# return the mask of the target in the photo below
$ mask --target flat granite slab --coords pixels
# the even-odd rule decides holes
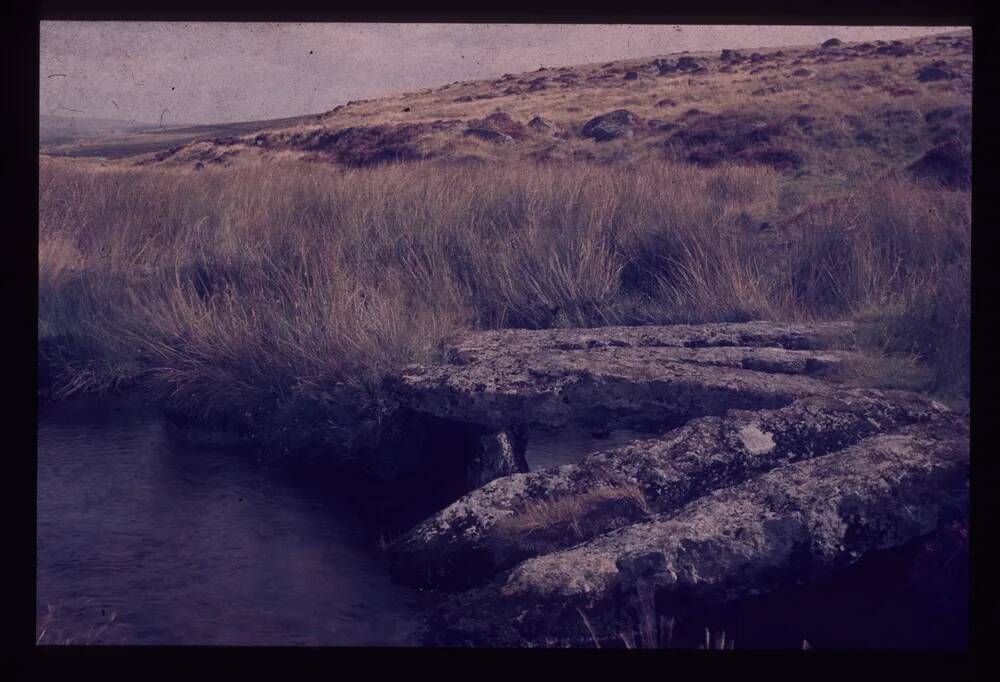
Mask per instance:
[[[731,408],[760,409],[781,407],[802,396],[824,394],[831,390],[831,383],[824,378],[852,356],[852,352],[830,348],[847,342],[854,327],[848,322],[787,324],[752,322],[719,324],[473,332],[456,337],[445,349],[446,363],[409,366],[384,384],[402,406],[434,416],[498,429],[560,428],[574,423],[596,430],[615,428],[653,429],[703,415],[720,414]]]
[[[850,567],[868,555],[904,545],[955,519],[968,519],[969,428],[966,419],[929,404],[930,409],[898,419],[872,418],[877,425],[867,430],[847,429],[848,438],[828,440],[815,456],[797,461],[779,456],[773,468],[753,475],[710,481],[701,478],[694,495],[657,494],[655,486],[621,498],[637,506],[632,517],[596,498],[585,501],[596,520],[580,524],[595,529],[601,517],[612,521],[594,535],[556,544],[543,535],[540,552],[500,573],[484,585],[454,595],[430,617],[424,644],[455,646],[593,646],[596,636],[614,638],[622,621],[647,597],[660,614],[691,614],[720,603],[820,579]],[[666,479],[679,480],[716,459],[725,458],[732,445],[723,438],[714,451],[678,450],[659,462]],[[514,476],[493,481],[492,505],[504,509],[498,489],[513,486],[514,497],[531,486],[504,482]],[[526,547],[529,533],[544,529],[544,523],[508,524]],[[626,448],[600,454],[608,466],[630,456]],[[767,451],[763,437],[755,439],[762,447],[747,446],[736,460]],[[537,474],[572,481],[572,475],[544,471]],[[468,541],[464,523],[452,527]],[[652,445],[640,441],[631,448],[650,450]],[[514,513],[524,514],[528,509],[521,504]],[[428,527],[417,532],[431,538]],[[527,495],[538,503],[546,497]]]

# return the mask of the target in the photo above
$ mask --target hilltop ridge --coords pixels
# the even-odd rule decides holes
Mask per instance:
[[[835,39],[814,47],[687,53],[556,68],[453,84],[369,100],[351,101],[322,114],[232,127],[232,131],[190,128],[196,139],[122,162],[196,168],[284,158],[352,167],[431,159],[482,162],[527,158],[541,162],[559,161],[630,162],[662,157],[706,167],[723,162],[767,166],[793,174],[815,174],[833,180],[911,165],[933,147],[954,140],[967,150],[971,139],[972,35],[968,31],[892,42],[841,43]]]

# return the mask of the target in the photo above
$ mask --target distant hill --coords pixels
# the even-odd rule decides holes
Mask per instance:
[[[951,141],[968,147],[971,137],[972,35],[966,30],[905,40],[844,43],[833,38],[817,45],[654,55],[644,58],[541,69],[346,103],[322,114],[271,120],[141,131],[116,138],[91,139],[42,151],[53,156],[97,157],[129,163],[204,168],[283,158],[353,167],[431,159],[483,162],[528,158],[538,162],[585,161],[615,163],[664,158],[701,166],[729,163],[766,167],[820,183],[848,183],[870,172],[884,172],[909,166],[932,148]]]
[[[124,121],[46,116],[41,117],[40,143],[43,153],[53,156],[98,157],[112,159],[123,158],[166,150],[200,140],[220,137],[241,135],[276,128],[281,128],[303,124],[317,116],[308,115],[269,120],[163,127],[156,124],[135,124]]]
[[[137,132],[157,127],[153,124],[145,124],[134,121],[114,119],[49,115],[40,115],[39,144],[44,145],[61,145],[87,139],[99,138]]]

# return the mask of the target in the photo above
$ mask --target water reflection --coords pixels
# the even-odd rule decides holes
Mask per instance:
[[[172,440],[156,412],[121,401],[89,401],[59,405],[40,416],[38,429],[37,606],[39,626],[49,626],[42,642],[153,644],[253,644],[414,645],[422,619],[430,606],[428,595],[392,585],[353,508],[334,489],[332,481],[314,480],[307,486],[256,465],[246,452],[190,445]],[[93,633],[107,623],[113,613],[116,619],[95,639]]]
[[[600,437],[583,430],[569,428],[561,431],[536,431],[529,435],[525,456],[531,471],[564,465],[577,462],[590,453],[623,446],[635,440],[653,437],[655,434],[644,433],[626,429],[614,430]]]

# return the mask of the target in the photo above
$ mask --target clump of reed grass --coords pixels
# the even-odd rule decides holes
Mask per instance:
[[[498,523],[498,530],[520,536],[547,530],[557,526],[565,526],[577,537],[581,537],[582,531],[580,524],[590,513],[598,510],[608,504],[620,502],[635,507],[647,515],[651,513],[646,499],[641,489],[634,485],[603,483],[592,487],[583,493],[555,497],[531,502],[527,504],[514,515],[501,519]]]
[[[43,159],[40,170],[39,277],[40,367],[54,397],[113,390],[140,382],[159,390],[177,409],[198,419],[245,421],[252,414],[286,414],[345,384],[377,396],[380,379],[406,363],[434,359],[443,339],[460,329],[524,328],[769,319],[877,318],[884,332],[884,352],[914,356],[934,373],[931,388],[968,392],[968,282],[954,274],[967,272],[971,243],[968,193],[921,188],[903,179],[885,180],[822,200],[782,223],[785,245],[774,245],[748,228],[747,216],[779,215],[787,178],[763,168],[725,167],[703,169],[661,161],[613,168],[582,163],[555,167],[524,162],[474,167],[432,161],[345,172],[318,164],[282,163],[191,171],[154,168],[118,169]]]

